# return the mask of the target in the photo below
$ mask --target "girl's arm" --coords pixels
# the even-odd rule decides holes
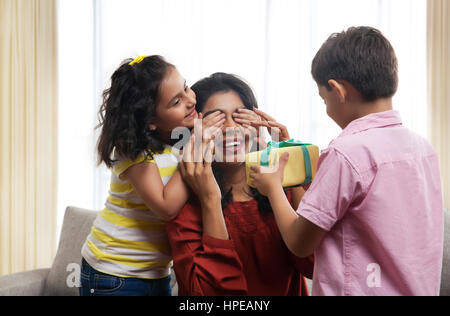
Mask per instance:
[[[164,187],[157,165],[154,163],[140,163],[129,168],[123,175],[131,184],[138,195],[146,205],[153,212],[162,220],[167,222],[174,219],[187,201],[190,193],[188,188],[182,178],[178,169],[173,175],[169,182]]]
[[[168,183],[164,187],[157,165],[153,163],[144,162],[130,167],[123,175],[132,185],[138,195],[149,208],[159,216],[162,220],[167,222],[173,220],[178,214],[189,198],[190,192],[181,175],[178,168]],[[203,131],[214,130],[220,129],[224,122],[223,115],[216,113],[204,119],[200,113],[199,121],[202,126]]]

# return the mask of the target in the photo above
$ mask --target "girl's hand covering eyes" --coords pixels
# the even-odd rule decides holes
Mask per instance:
[[[259,129],[254,127],[252,124],[255,122],[261,122],[261,117],[254,111],[247,109],[238,109],[237,113],[233,113],[233,117],[236,123],[237,123],[243,127],[245,135],[251,139],[251,144],[256,137],[256,143],[258,144],[258,148],[266,148],[267,146],[264,135],[261,135]]]
[[[249,128],[252,126],[252,122],[257,122],[261,121],[261,119],[259,115],[254,111],[247,109],[238,109],[238,113],[233,113],[233,116],[234,120],[245,128]]]
[[[222,132],[222,128],[226,120],[226,116],[223,112],[217,111],[205,117],[204,118],[202,113],[198,113],[198,119],[202,124],[202,134],[201,136],[197,127],[194,131],[199,140],[200,139],[210,140],[214,139],[217,134]]]
[[[251,123],[252,126],[257,127],[262,127],[260,126],[266,127],[268,131],[271,135],[272,137],[276,135],[278,135],[279,141],[287,141],[291,139],[288,131],[286,127],[286,126],[283,125],[277,122],[274,118],[263,112],[255,108],[254,112],[259,115],[260,119],[259,121],[255,121]]]

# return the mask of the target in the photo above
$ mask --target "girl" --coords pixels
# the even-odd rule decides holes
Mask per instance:
[[[209,150],[201,150],[199,154],[206,153],[199,162],[191,162],[194,140],[185,148],[183,161],[180,165],[180,170],[196,197],[189,200],[176,219],[166,225],[174,259],[174,264],[180,295],[185,296],[247,295],[262,296],[307,295],[308,291],[303,275],[312,276],[312,261],[295,257],[284,244],[268,200],[246,184],[246,164],[239,156],[250,147],[243,126],[249,126],[248,121],[256,122],[251,115],[255,112],[261,115],[265,126],[280,129],[281,140],[288,140],[289,136],[285,128],[263,113],[257,110],[257,102],[249,86],[239,78],[228,74],[218,73],[200,81],[192,87],[197,96],[197,111],[202,112],[205,118],[218,112],[226,114],[226,121],[222,129],[222,144],[216,144],[215,154],[226,158],[211,165],[213,146],[208,144],[208,139],[203,138],[203,146]],[[294,195],[300,194],[293,203],[296,207],[304,192],[301,188]],[[293,201],[289,192],[289,200]]]
[[[81,295],[137,295],[141,296],[154,295],[171,295],[169,271],[172,260],[163,222],[173,219],[188,199],[189,192],[177,170],[178,162],[178,154],[171,136],[173,130],[178,127],[193,128],[195,119],[199,117],[195,109],[196,97],[176,68],[159,56],[149,56],[127,61],[116,70],[111,79],[111,87],[102,94],[104,100],[100,112],[102,130],[98,144],[99,163],[105,163],[112,171],[110,191],[104,210],[100,212],[82,249]],[[212,118],[204,121],[206,127],[221,126],[224,121],[223,116],[219,113]]]

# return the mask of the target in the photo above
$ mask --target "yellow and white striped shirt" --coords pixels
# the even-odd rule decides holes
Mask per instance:
[[[112,169],[111,182],[109,196],[105,204],[105,209],[98,214],[91,231],[82,249],[82,257],[96,270],[108,274],[123,277],[130,277],[148,279],[158,279],[168,276],[172,260],[169,242],[165,230],[165,225],[143,202],[138,196],[130,183],[120,177],[126,170],[132,166],[143,162],[156,163],[164,185],[168,183],[178,166],[178,153],[176,149],[166,147],[162,154],[154,154],[154,159],[146,158],[144,154],[135,161],[126,160],[115,163]]]

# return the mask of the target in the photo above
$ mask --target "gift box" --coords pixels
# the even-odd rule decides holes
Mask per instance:
[[[279,160],[283,153],[288,152],[289,154],[289,160],[285,167],[283,185],[284,188],[301,186],[311,183],[316,173],[319,156],[319,148],[316,146],[311,144],[307,144],[293,140],[282,142],[270,142],[265,150],[256,152],[253,152],[246,155],[246,166],[247,182],[250,187],[254,187],[252,184],[252,180],[249,175],[251,171],[250,166],[273,167]]]

